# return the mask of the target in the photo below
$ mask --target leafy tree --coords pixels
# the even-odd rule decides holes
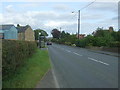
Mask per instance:
[[[114,41],[114,39],[111,34],[112,33],[106,33],[104,37],[104,38],[106,41],[106,46],[110,46],[110,43]]]
[[[111,34],[113,37],[115,41],[120,41],[120,31],[116,32],[115,31],[111,32]]]
[[[94,42],[94,39],[95,37],[91,35],[87,35],[85,38],[85,39],[87,43],[87,45]]]
[[[62,38],[54,39],[53,40],[54,42],[62,44],[70,45],[74,44],[79,47],[93,46],[97,46],[102,47],[100,46],[113,47],[119,47],[120,45],[120,37],[119,39],[120,35],[120,31],[115,32],[115,30],[114,32],[112,27],[111,26],[108,30],[106,29],[100,28],[98,27],[95,33],[92,34],[94,35],[87,35],[85,38],[81,39],[77,39],[76,35],[70,35],[70,34],[63,31],[62,30],[61,37]]]
[[[65,38],[71,35],[70,34],[70,33],[63,31],[62,30],[61,37],[61,38]]]
[[[93,36],[98,37],[104,37],[106,33],[110,33],[109,30],[104,30],[103,28],[99,28],[99,26],[95,32],[93,32]]]
[[[74,35],[69,35],[65,38],[66,40],[67,41],[72,43],[70,44],[75,44],[75,40],[77,39],[76,35],[72,34]]]
[[[66,36],[66,35],[65,31],[62,31],[61,36],[61,38],[65,38]]]
[[[95,33],[94,34],[95,37],[100,37],[104,36],[104,31],[101,29],[97,29]]]
[[[36,29],[35,31],[34,29],[35,36],[35,40],[38,40],[39,33],[41,33],[41,36],[48,36],[47,32],[41,29]]]
[[[61,32],[57,29],[53,29],[51,33],[53,37],[54,38],[55,38],[59,39],[61,34]]]

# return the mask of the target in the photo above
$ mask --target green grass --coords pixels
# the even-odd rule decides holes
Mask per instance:
[[[23,67],[20,68],[19,71],[18,70],[16,74],[13,75],[15,76],[10,76],[12,77],[2,82],[3,86],[3,88],[35,88],[37,84],[48,70],[50,68],[50,64],[49,60],[48,51],[46,50],[40,50],[38,49],[36,53],[31,57],[27,60],[26,61]]]

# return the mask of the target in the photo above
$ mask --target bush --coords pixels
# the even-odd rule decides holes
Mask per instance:
[[[70,45],[75,47],[77,45],[74,44]]]
[[[71,45],[71,42],[65,42],[65,45]]]
[[[86,44],[86,39],[79,39],[81,40],[76,40],[76,43],[75,43],[77,47],[84,47],[82,48],[86,47],[87,43]]]
[[[114,41],[116,42],[111,42],[110,45],[110,47],[120,47],[120,42],[118,41]]]
[[[6,78],[13,73],[15,73],[16,70],[23,64],[25,59],[31,56],[36,50],[37,46],[35,42],[28,41],[24,41],[8,40],[3,40],[2,43],[2,71],[3,79]]]

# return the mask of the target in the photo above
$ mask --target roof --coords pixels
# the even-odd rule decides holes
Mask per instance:
[[[27,28],[31,27],[28,25],[25,26],[22,26],[16,27],[18,31],[18,33],[21,32],[25,32],[26,29],[27,31]]]
[[[3,30],[11,30],[9,29],[15,25],[12,24],[8,24],[10,25],[0,25],[0,29]]]

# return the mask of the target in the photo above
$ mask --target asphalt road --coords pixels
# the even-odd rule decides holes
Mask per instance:
[[[59,88],[117,88],[118,86],[118,58],[113,56],[107,55],[102,54],[89,51],[86,49],[74,47],[62,45],[57,44],[53,44],[53,45],[48,46],[49,53],[51,60],[51,61],[56,79],[59,86]]]

